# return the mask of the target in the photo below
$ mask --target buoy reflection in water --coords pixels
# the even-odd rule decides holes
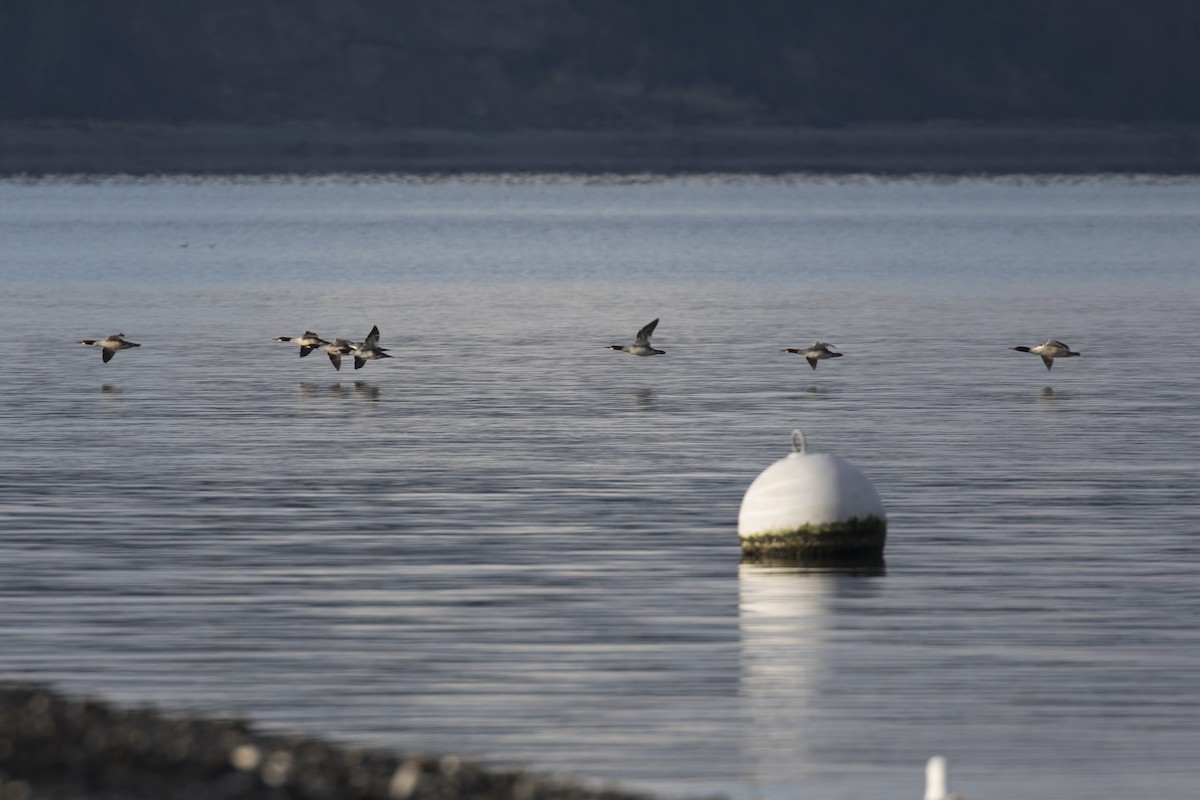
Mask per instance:
[[[819,698],[828,694],[833,682],[832,665],[825,655],[831,645],[831,622],[835,617],[837,600],[872,591],[871,582],[884,574],[883,563],[852,569],[766,565],[743,562],[739,568],[739,622],[741,637],[741,694],[746,710],[747,728],[743,741],[744,756],[758,781],[769,786],[790,783],[826,766],[822,754],[816,751],[822,739]]]

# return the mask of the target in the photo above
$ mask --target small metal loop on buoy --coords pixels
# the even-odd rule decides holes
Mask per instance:
[[[805,437],[801,429],[797,428],[792,431],[791,437],[792,443],[792,450],[794,453],[805,454],[806,448],[806,442]],[[799,443],[797,446],[797,439]]]

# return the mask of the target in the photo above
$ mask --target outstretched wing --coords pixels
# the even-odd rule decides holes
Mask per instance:
[[[365,339],[363,345],[364,348],[369,349],[376,345],[380,335],[377,325],[374,325]]]
[[[111,349],[104,348],[102,351],[102,362],[106,363],[112,359],[116,351]]]
[[[638,331],[635,341],[635,345],[648,346],[650,338],[660,320],[656,318]]]
[[[1053,358],[1048,357],[1043,355],[1041,358],[1045,365],[1048,370],[1052,369],[1053,363]]]

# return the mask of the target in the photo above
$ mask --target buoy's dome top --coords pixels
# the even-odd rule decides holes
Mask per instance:
[[[797,429],[792,432],[792,453],[768,467],[753,482],[744,496],[739,514],[739,534],[744,537],[763,533],[785,531],[807,526],[817,526],[873,517],[884,519],[885,513],[882,502],[870,481],[863,472],[847,460],[832,454],[808,454],[803,432]]]

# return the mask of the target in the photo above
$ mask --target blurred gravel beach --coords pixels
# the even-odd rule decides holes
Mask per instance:
[[[423,800],[488,799],[537,800],[634,800],[642,795],[597,789],[520,772],[489,771],[451,756],[404,756],[343,747],[308,738],[258,734],[244,721],[168,715],[149,708],[127,709],[90,699],[68,698],[48,688],[34,685],[0,686],[0,800],[160,800],[281,798]]]

